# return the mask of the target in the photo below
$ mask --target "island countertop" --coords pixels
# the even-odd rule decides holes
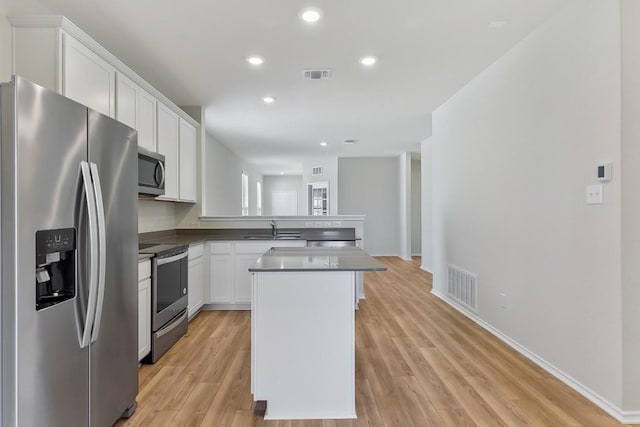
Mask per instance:
[[[249,268],[249,272],[300,272],[323,271],[386,271],[386,266],[359,248],[355,247],[333,248],[312,247],[296,248],[279,247],[270,249],[263,255]]]

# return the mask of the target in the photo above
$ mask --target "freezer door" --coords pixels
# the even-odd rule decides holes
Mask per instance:
[[[137,328],[137,249],[137,132],[130,128],[102,114],[88,110],[89,159],[96,188],[96,197],[102,196],[104,224],[100,231],[102,252],[99,264],[104,267],[100,272],[102,286],[98,293],[98,303],[90,350],[91,378],[90,409],[91,427],[110,427],[135,401],[138,389]]]
[[[84,426],[88,425],[89,349],[79,347],[84,320],[80,294],[85,282],[83,270],[70,275],[75,283],[75,297],[36,311],[36,231],[42,230],[79,228],[76,222],[83,196],[80,178],[80,162],[87,159],[87,110],[83,106],[20,78],[16,78],[15,85],[3,86],[1,90],[2,166],[2,336],[2,389],[3,393],[2,426],[46,426],[55,427]],[[78,267],[85,264],[79,237],[75,255]]]

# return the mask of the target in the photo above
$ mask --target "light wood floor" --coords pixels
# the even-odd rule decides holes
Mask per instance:
[[[156,365],[145,365],[140,370],[139,408],[133,417],[115,425],[122,426],[266,426],[403,426],[592,426],[603,427],[619,425],[615,420],[537,366],[529,362],[469,320],[430,294],[431,276],[419,269],[419,258],[409,263],[393,257],[379,258],[389,267],[385,273],[366,273],[365,279],[366,298],[356,315],[356,392],[357,420],[327,421],[266,421],[253,413],[250,389],[250,312],[202,312],[189,324],[189,332]]]

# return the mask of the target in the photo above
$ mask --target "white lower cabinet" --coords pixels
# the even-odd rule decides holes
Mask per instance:
[[[253,254],[236,254],[234,261],[234,302],[239,303],[251,303],[251,274],[248,270],[262,254],[260,253]]]
[[[151,339],[151,264],[150,260],[139,261],[138,270],[138,358],[140,362],[150,351]]]
[[[305,247],[306,241],[288,241],[272,240],[274,241],[249,242],[239,241],[217,242],[209,242],[209,260],[210,264],[209,289],[209,303],[215,309],[250,309],[251,299],[251,274],[248,270],[256,261],[263,254],[272,247]]]
[[[200,243],[192,246],[189,249],[188,276],[188,315],[190,319],[204,305],[204,265],[203,248],[204,244]]]

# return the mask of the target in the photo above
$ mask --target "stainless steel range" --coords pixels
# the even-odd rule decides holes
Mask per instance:
[[[186,333],[188,322],[187,306],[188,302],[188,245],[179,245],[161,244],[159,245],[140,245],[139,252],[154,255],[151,259],[152,267],[152,298],[151,323],[152,327],[151,350],[149,354],[142,362],[149,363],[154,363],[177,341]]]

